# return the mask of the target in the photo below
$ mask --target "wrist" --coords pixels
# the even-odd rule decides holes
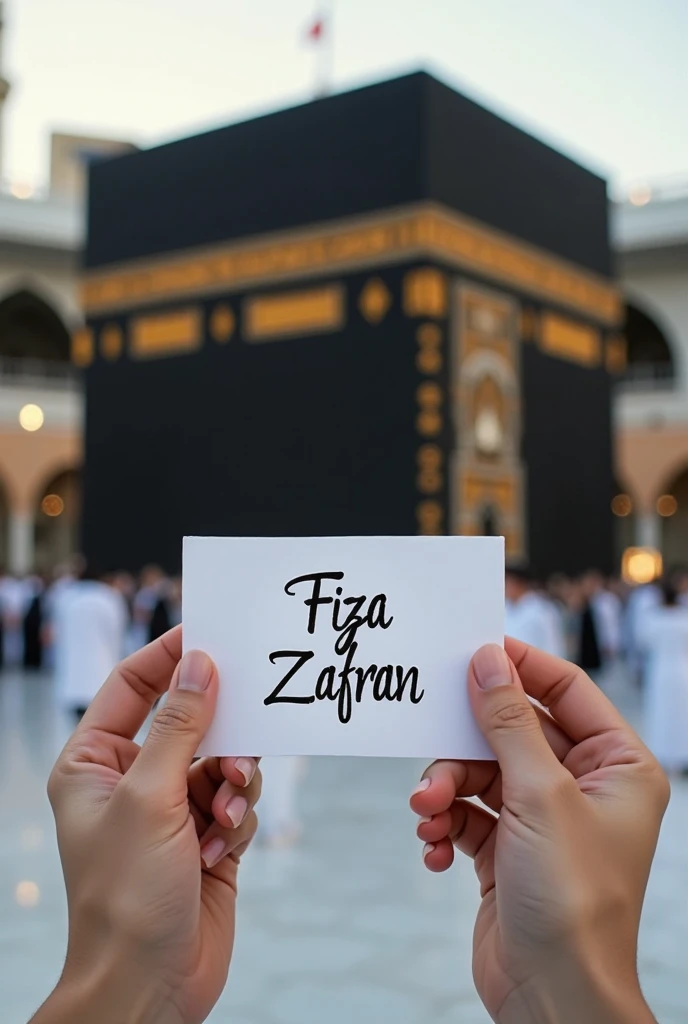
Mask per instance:
[[[588,1024],[656,1024],[656,1020],[643,997],[637,974],[631,971],[627,977],[614,976],[603,963],[583,967],[569,961],[529,980],[512,993],[505,1003],[498,1017],[499,1024],[579,1024],[584,1021]]]
[[[76,967],[67,961],[63,975],[54,991],[34,1019],[33,1024],[132,1024],[184,1024],[182,1015],[175,1003],[172,992],[136,965],[101,964]]]

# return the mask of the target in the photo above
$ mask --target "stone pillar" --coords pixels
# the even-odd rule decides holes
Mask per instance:
[[[649,547],[657,550],[661,550],[661,522],[660,518],[654,510],[637,515],[636,525],[636,545],[642,547]]]
[[[17,575],[25,574],[33,570],[35,553],[34,546],[34,518],[30,512],[19,510],[13,510],[10,515],[9,526],[9,542],[8,559],[10,572]]]

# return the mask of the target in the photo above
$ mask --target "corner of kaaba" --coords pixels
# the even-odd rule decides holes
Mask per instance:
[[[92,166],[83,289],[87,325],[73,340],[73,360],[84,368],[87,394],[83,551],[104,569],[158,562],[172,572],[180,567],[182,535],[266,536],[432,534],[504,534],[508,558],[529,563],[538,574],[613,568],[611,382],[623,363],[619,297],[612,275],[605,180],[424,73],[417,73]]]

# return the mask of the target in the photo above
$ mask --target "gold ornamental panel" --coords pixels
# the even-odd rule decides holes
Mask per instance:
[[[443,420],[441,415],[435,411],[423,411],[416,417],[416,425],[417,431],[421,436],[430,438],[438,436],[441,432],[443,427]]]
[[[201,347],[203,339],[203,315],[199,306],[171,312],[139,316],[130,321],[129,328],[130,345],[129,349],[132,357],[140,359],[156,358],[184,354],[194,351]]]
[[[84,327],[73,334],[71,340],[71,358],[73,363],[77,366],[82,368],[90,365],[93,360],[95,352],[94,337],[93,332],[90,328]]]
[[[404,279],[403,305],[406,316],[411,317],[431,317],[442,318],[447,315],[448,301],[448,284],[446,274],[435,268],[429,267],[414,270],[407,273]]]
[[[359,309],[366,320],[371,324],[376,325],[384,320],[392,304],[392,296],[390,290],[381,278],[377,277],[369,280],[364,287],[359,298]]]
[[[329,285],[323,287],[266,296],[250,297],[244,303],[243,333],[246,340],[259,342],[309,334],[332,333],[343,328],[345,321],[345,292],[341,285]]]
[[[443,533],[444,510],[441,504],[437,500],[429,499],[420,502],[416,509],[416,514],[418,525],[418,532],[422,535],[439,535]]]
[[[236,328],[236,318],[234,313],[230,306],[225,303],[219,303],[214,306],[209,319],[209,332],[212,339],[219,344],[223,344],[229,341],[232,337]]]
[[[625,371],[627,364],[627,345],[625,337],[620,335],[616,335],[609,338],[606,343],[605,356],[605,364],[609,373],[616,374],[620,374]]]
[[[99,342],[101,355],[107,360],[112,361],[119,359],[122,354],[124,346],[124,341],[123,332],[119,325],[115,323],[110,323],[105,325],[100,334]]]
[[[596,328],[572,320],[559,314],[546,312],[542,314],[540,343],[541,349],[551,355],[570,360],[590,367],[599,365],[602,358],[602,344],[600,331]]]

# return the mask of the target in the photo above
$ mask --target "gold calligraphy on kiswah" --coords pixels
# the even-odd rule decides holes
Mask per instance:
[[[188,252],[86,273],[83,283],[82,300],[87,312],[93,314],[171,297],[209,293],[230,287],[239,288],[326,271],[337,271],[380,265],[414,257],[433,258],[571,308],[605,324],[617,325],[621,307],[619,293],[609,280],[434,204],[423,204],[377,218],[300,230],[279,236],[229,244],[218,249]]]

